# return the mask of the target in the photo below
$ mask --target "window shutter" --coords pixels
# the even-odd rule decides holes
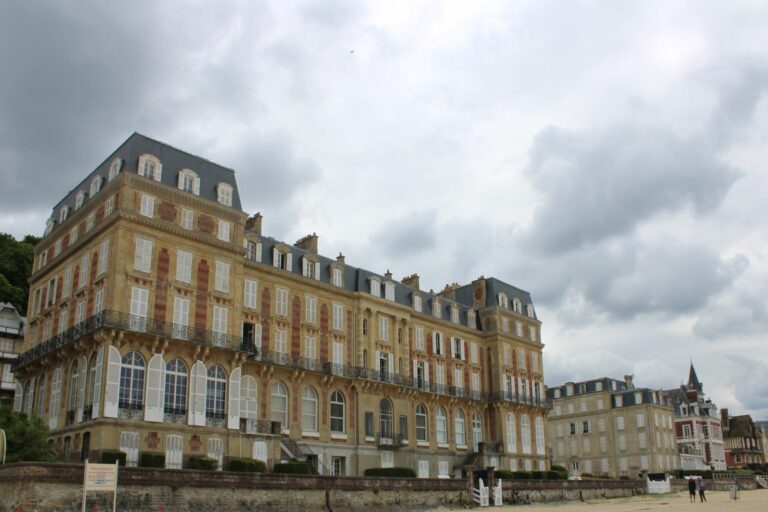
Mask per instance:
[[[319,261],[315,264],[314,271],[314,279],[316,280],[320,280],[320,263]]]
[[[425,361],[424,366],[424,381],[427,388],[428,388],[430,383],[429,368],[429,363]]]
[[[61,368],[57,368],[54,373],[51,388],[50,412],[49,417],[49,429],[53,430],[57,428],[58,422],[59,405],[61,388]]]
[[[439,336],[439,352],[441,355],[445,355],[444,346],[444,341],[442,336]]]
[[[106,385],[104,409],[104,417],[116,418],[118,414],[119,386],[120,382],[121,359],[119,350],[115,347],[111,345],[109,347]]]
[[[81,359],[81,372],[80,387],[77,401],[76,418],[76,422],[79,423],[83,421],[83,411],[86,391],[87,377],[89,375],[88,368],[88,359],[84,355]]]
[[[177,176],[177,187],[178,189],[182,189],[182,185],[184,173],[180,172],[179,172]]]
[[[190,388],[192,392],[190,399],[190,407],[191,411],[189,417],[189,425],[199,425],[203,426],[206,424],[205,417],[205,405],[207,382],[207,375],[205,366],[202,361],[198,361],[194,364],[191,379],[191,383]]]
[[[156,422],[162,422],[164,417],[164,382],[165,364],[161,354],[155,354],[150,360],[147,367],[146,401],[145,414],[145,421]]]
[[[273,247],[273,266],[275,267],[279,267],[279,262],[278,255],[279,257],[279,252],[276,247]]]
[[[162,163],[158,162],[155,168],[155,170],[154,179],[159,182],[161,181],[162,177]]]
[[[22,412],[23,389],[20,383],[16,381],[16,387],[14,397],[13,412]]]
[[[102,379],[102,372],[104,352],[104,346],[98,350],[96,359],[94,381],[92,384],[94,391],[93,395],[92,414],[92,419],[98,418],[100,414]]]
[[[257,349],[257,360],[261,360],[262,350],[262,324],[256,324],[254,327],[254,345]]]
[[[290,272],[294,271],[293,270],[292,261],[292,254],[291,252],[287,252],[286,258],[286,270]]]
[[[502,385],[505,398],[510,395],[507,394],[509,393],[508,384],[506,377],[503,373],[502,375]]]
[[[460,340],[460,344],[461,358],[462,361],[466,361],[466,343],[464,340]]]
[[[28,417],[31,418],[33,406],[34,398],[36,387],[36,377],[32,377],[30,382],[28,391],[27,396],[25,396],[26,401],[25,404],[25,412]]]
[[[261,262],[262,260],[262,243],[257,243],[256,246],[256,261]]]
[[[390,353],[388,355],[388,372],[389,374],[393,374],[395,373],[394,360],[394,354]]]
[[[196,195],[200,195],[200,179],[199,177],[195,177],[193,181],[193,193]]]
[[[438,352],[437,338],[437,334],[435,330],[432,333],[432,350],[433,354],[437,354]]]
[[[266,463],[267,461],[267,446],[266,442],[262,441],[254,441],[252,451],[252,457],[257,460],[260,460]]]
[[[239,429],[240,415],[241,368],[239,367],[232,370],[230,377],[229,402],[228,413],[228,421],[227,428],[232,429]]]
[[[302,275],[308,277],[308,261],[306,257],[302,257]]]
[[[375,351],[375,356],[374,369],[375,369],[377,373],[377,375],[380,370],[380,366],[381,352],[379,351]]]
[[[414,386],[418,384],[416,378],[417,380],[418,372],[418,361],[414,359],[412,363],[413,367],[412,374]]]

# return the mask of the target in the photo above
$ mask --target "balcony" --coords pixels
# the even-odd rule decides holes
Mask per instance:
[[[125,419],[143,419],[143,402],[134,402],[126,400],[120,400],[118,404],[118,417]]]
[[[175,407],[164,407],[164,423],[185,424],[186,422],[186,412],[187,412],[185,407],[173,408]]]
[[[213,427],[225,427],[225,412],[206,411],[206,426]]]
[[[404,436],[402,434],[390,433],[383,433],[379,432],[376,436],[376,443],[378,448],[383,449],[400,449],[403,445]]]

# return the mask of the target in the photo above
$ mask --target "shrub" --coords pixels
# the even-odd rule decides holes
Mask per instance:
[[[158,468],[165,468],[165,456],[163,453],[155,452],[142,452],[140,458],[139,464],[141,467]]]
[[[514,479],[514,475],[512,471],[500,469],[501,470],[496,470],[494,473],[494,477],[497,479],[510,480]]]
[[[545,472],[541,471],[532,471],[531,474],[531,478],[534,479],[540,480],[545,478]]]
[[[115,450],[104,450],[101,454],[100,462],[106,464],[114,464],[116,460],[119,460],[119,466],[126,466],[126,454],[123,452]]]
[[[562,472],[551,470],[545,472],[546,476],[544,477],[548,480],[563,480],[567,479],[567,474],[568,473],[564,474]]]
[[[386,477],[409,478],[416,478],[416,473],[412,468],[404,467],[392,467],[390,468],[369,468],[364,471],[364,476],[377,477]]]
[[[208,470],[216,470],[218,467],[218,460],[213,458],[202,456],[191,456],[188,461],[188,465],[189,469]]]
[[[309,466],[306,462],[296,461],[291,461],[293,462],[275,464],[273,468],[273,473],[286,474],[309,474]]]
[[[266,464],[262,461],[250,458],[234,458],[229,461],[228,469],[233,472],[256,473],[263,473],[266,469]]]
[[[517,480],[521,480],[532,479],[532,473],[527,471],[517,471],[512,473],[513,475],[513,479]]]
[[[568,474],[568,470],[564,467],[559,465],[552,465],[551,470],[560,474],[561,474],[563,479],[567,478]]]

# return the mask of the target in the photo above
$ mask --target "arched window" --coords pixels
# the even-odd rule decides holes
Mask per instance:
[[[232,206],[232,199],[233,189],[231,185],[224,183],[219,183],[217,186],[217,201],[221,204],[228,206]]]
[[[161,182],[162,172],[162,166],[159,160],[154,156],[150,154],[142,154],[139,158],[138,174]]]
[[[516,438],[516,424],[515,417],[513,413],[509,412],[506,416],[506,425],[507,447],[507,453],[517,453]]]
[[[90,419],[92,418],[96,379],[97,367],[97,354],[94,353],[90,359],[87,382],[88,390],[86,397],[86,402],[83,415],[84,420]]]
[[[463,411],[459,410],[455,410],[454,421],[455,439],[457,446],[466,446],[465,425],[465,417]]]
[[[207,371],[206,417],[208,426],[223,426],[225,414],[226,390],[226,374],[223,368],[219,365],[211,366]]]
[[[330,401],[330,410],[331,432],[334,433],[345,433],[345,402],[343,394],[339,391],[334,391],[331,396]]]
[[[37,403],[37,416],[42,418],[44,414],[44,410],[46,394],[46,379],[45,374],[41,374],[38,386]]]
[[[535,421],[536,435],[536,453],[539,455],[543,455],[545,451],[544,446],[545,446],[544,431],[544,423],[542,417],[536,417]]]
[[[427,414],[425,406],[419,403],[416,407],[415,418],[416,416],[416,441],[428,441],[427,418]]]
[[[70,375],[70,382],[68,403],[67,412],[67,424],[70,424],[74,422],[74,413],[77,406],[77,398],[79,387],[79,368],[76,361],[72,365]]]
[[[531,428],[529,419],[527,415],[522,415],[520,423],[521,427],[521,434],[522,450],[524,454],[531,454]]]
[[[188,386],[188,369],[184,361],[178,358],[174,358],[166,364],[166,368],[164,390],[164,421],[171,423],[182,423],[185,421]]]
[[[362,324],[362,332],[363,336],[367,336],[368,332],[368,324],[367,319],[363,319]]]
[[[189,169],[183,169],[179,172],[178,179],[178,188],[183,191],[199,195],[200,191],[200,179],[196,173]]]
[[[307,432],[317,432],[317,394],[313,388],[308,386],[304,388],[302,393],[301,408],[301,417],[302,431]]]
[[[249,431],[255,430],[255,420],[257,419],[258,391],[258,387],[255,378],[248,375],[241,378],[241,387],[240,391],[241,395],[240,402],[240,417],[246,419],[250,424],[248,430]]]
[[[474,413],[472,419],[473,443],[473,449],[475,452],[478,451],[478,446],[481,441],[482,443],[482,425],[481,418],[479,413]]]
[[[522,311],[522,305],[521,301],[517,298],[513,298],[513,310],[517,313],[521,313]]]
[[[509,308],[509,304],[507,295],[503,293],[499,293],[497,297],[498,306],[502,308],[508,309]]]
[[[387,398],[380,400],[379,414],[380,412],[380,436],[383,438],[391,438],[393,430],[393,411],[391,402]]]
[[[119,173],[122,167],[123,160],[120,158],[115,158],[110,165],[108,177],[108,181],[112,181]]]
[[[447,444],[448,440],[447,423],[447,419],[445,410],[441,407],[438,407],[436,414],[436,435],[438,444]]]
[[[99,191],[101,187],[103,178],[102,177],[97,175],[92,180],[90,186],[89,197],[92,197],[96,195]]]
[[[75,210],[79,209],[83,204],[85,199],[85,193],[82,191],[78,191],[75,197]]]
[[[282,430],[286,432],[289,430],[288,415],[288,391],[285,385],[281,382],[276,382],[272,387],[271,392],[270,417],[271,421],[280,422]]]
[[[141,354],[135,351],[130,351],[122,358],[120,376],[119,408],[122,415],[132,417],[132,413],[143,409],[145,368],[145,362]]]
[[[59,214],[59,223],[62,223],[66,221],[68,217],[70,209],[69,206],[64,206],[60,209]]]

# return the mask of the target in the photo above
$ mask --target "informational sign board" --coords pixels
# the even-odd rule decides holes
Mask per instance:
[[[113,492],[113,512],[115,512],[116,508],[117,481],[118,475],[118,460],[114,464],[90,464],[86,459],[84,470],[82,512],[86,512],[86,493],[89,491],[104,491]]]

